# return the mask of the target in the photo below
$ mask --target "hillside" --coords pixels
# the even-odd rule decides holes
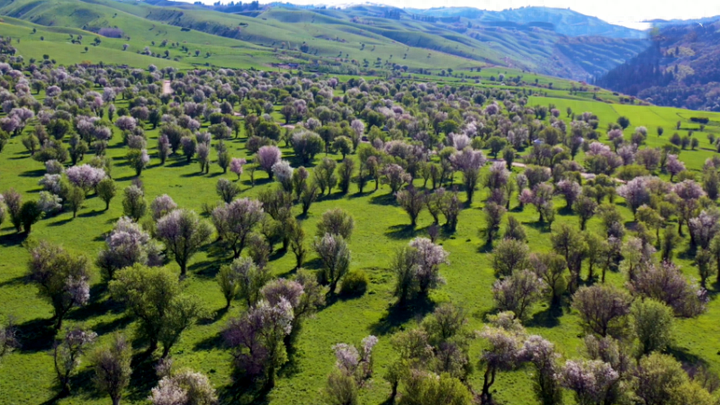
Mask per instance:
[[[41,2],[34,0],[0,0],[0,14],[43,26],[72,28],[97,33],[120,29],[115,49],[121,49],[126,42],[135,53],[150,52],[168,60],[198,65],[240,67],[295,63],[338,73],[365,73],[388,72],[400,69],[413,72],[440,74],[444,71],[466,72],[479,67],[499,66],[530,72],[584,81],[601,75],[644,50],[648,44],[636,30],[619,31],[610,24],[565,10],[529,9],[511,10],[512,14],[480,14],[463,9],[425,10],[421,12],[374,6],[356,6],[345,9],[301,8],[285,6],[261,7],[254,3],[238,6],[220,6],[210,7],[170,1],[56,0]],[[581,25],[588,29],[580,30],[568,28]]]
[[[702,25],[697,23],[667,26],[659,30],[653,38],[653,45],[633,59],[609,72],[597,81],[597,85],[612,89],[650,101],[654,104],[704,110],[720,111],[720,20]]]
[[[543,7],[525,7],[495,11],[480,10],[473,8],[465,8],[450,7],[446,8],[437,8],[422,10],[407,10],[418,14],[437,17],[462,17],[483,22],[510,22],[518,24],[538,24],[542,23],[552,25],[554,30],[560,34],[570,36],[601,36],[615,38],[643,39],[647,36],[643,32],[625,27],[610,24],[596,17],[589,16],[567,9]]]

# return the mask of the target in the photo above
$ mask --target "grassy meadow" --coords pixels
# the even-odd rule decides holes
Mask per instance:
[[[353,183],[347,196],[335,193],[314,203],[302,224],[308,235],[314,235],[318,217],[328,209],[339,207],[353,214],[356,227],[349,244],[352,251],[351,270],[365,270],[371,281],[367,294],[355,299],[338,298],[303,325],[296,355],[280,372],[276,388],[265,399],[270,404],[316,404],[335,361],[331,347],[340,342],[357,343],[370,333],[380,337],[375,353],[375,375],[368,389],[360,390],[361,404],[380,404],[388,398],[390,387],[381,377],[395,355],[388,341],[392,332],[414,326],[431,308],[425,308],[413,313],[391,312],[393,275],[388,268],[394,251],[414,236],[425,236],[432,220],[428,212],[422,212],[416,229],[410,229],[408,215],[396,205],[388,186],[382,184],[376,192],[371,181],[362,195]],[[55,394],[49,330],[50,306],[36,296],[36,287],[24,281],[28,256],[24,241],[6,221],[0,231],[0,317],[15,316],[23,346],[0,360],[0,404],[37,404],[51,401]],[[211,244],[192,259],[188,278],[183,282],[187,292],[199,296],[213,315],[186,331],[171,353],[176,364],[207,374],[223,399],[227,399],[231,382],[231,358],[218,335],[228,321],[246,309],[237,299],[228,312],[222,311],[225,303],[215,278],[220,265],[230,262],[232,255]],[[479,191],[474,204],[461,212],[457,233],[441,236],[440,241],[450,255],[451,264],[442,267],[441,274],[448,283],[430,295],[435,305],[449,300],[469,311],[471,329],[481,329],[486,315],[494,310],[491,287],[495,280],[489,250],[485,243],[482,204],[486,190]],[[33,228],[31,239],[56,241],[72,252],[94,259],[104,244],[104,236],[122,214],[121,195],[117,196],[107,212],[99,198],[91,194],[75,219],[67,212],[40,221]],[[196,162],[186,163],[184,156],[172,156],[163,167],[150,149],[152,161],[141,177],[148,202],[162,194],[169,194],[179,206],[200,212],[204,203],[216,203],[215,184],[220,177],[236,180],[234,173],[224,174],[214,162],[209,174],[200,174]],[[531,97],[528,106],[554,104],[566,121],[565,108],[570,107],[577,113],[590,111],[598,115],[601,129],[624,114],[632,121],[625,135],[629,137],[635,125],[649,128],[648,146],[659,146],[667,142],[676,122],[681,119],[684,133],[690,127],[689,118],[696,115],[708,116],[716,123],[720,122],[720,114],[706,114],[666,108],[612,104],[563,98]],[[677,320],[672,351],[677,357],[705,362],[713,372],[720,372],[718,349],[720,342],[720,302],[712,300],[707,312],[695,319]],[[539,305],[527,325],[529,331],[553,341],[564,357],[577,357],[582,353],[582,328],[577,317],[566,304],[558,311],[551,311],[545,303]],[[124,331],[131,335],[135,326],[110,299],[96,268],[89,305],[71,311],[65,325],[83,324],[106,339],[112,331]],[[21,137],[13,137],[0,155],[0,190],[15,188],[27,199],[35,199],[41,188],[37,183],[45,172],[44,165],[32,159],[21,143]],[[498,374],[496,400],[510,404],[534,403],[528,370]],[[537,223],[538,213],[530,206],[521,211],[514,196],[509,213],[524,223],[531,252],[550,250],[549,227]],[[73,395],[56,402],[60,404],[105,404],[109,399],[96,396],[91,381],[92,374],[85,361],[73,383]],[[106,153],[114,162],[112,173],[120,191],[132,182],[136,172],[126,164],[119,130],[114,128],[115,135]],[[137,369],[123,402],[143,403],[155,383],[153,370]],[[705,159],[715,154],[705,139],[706,132],[695,132],[702,146],[697,150],[683,150],[679,158],[693,171],[699,172]],[[247,172],[239,179],[243,196],[255,196],[264,188],[272,186],[264,172],[257,171],[253,187]],[[291,253],[274,252],[270,265],[274,276],[290,276],[295,264]],[[565,222],[577,226],[578,218],[562,208],[565,204],[559,197],[554,200],[559,213],[553,227]],[[243,136],[227,143],[232,156],[248,158]],[[109,45],[90,49],[90,54],[103,52],[110,57],[137,56],[133,52],[121,54]],[[689,277],[697,274],[681,247],[678,262]],[[157,130],[146,127],[149,149],[157,145]],[[474,341],[470,357],[475,363],[481,350],[480,341]],[[627,223],[634,219],[631,212],[621,201],[619,207]],[[300,164],[286,146],[282,153],[296,168]],[[609,274],[609,283],[624,284],[624,274]],[[18,48],[36,45],[26,31]],[[306,268],[319,269],[319,261],[311,252]],[[596,218],[589,221],[587,229],[600,231],[600,221]],[[483,373],[472,373],[471,383],[478,388]],[[154,58],[138,55],[137,63],[158,63]],[[657,125],[666,128],[662,139],[655,132]],[[173,261],[168,266],[177,272],[177,265]],[[50,51],[59,58],[62,53],[57,50]],[[718,131],[711,124],[705,131]],[[716,294],[716,287],[710,287],[711,296]],[[340,162],[340,155],[329,155]]]

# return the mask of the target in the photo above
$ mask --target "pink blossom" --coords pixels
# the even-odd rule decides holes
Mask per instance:
[[[257,153],[258,165],[259,163],[260,167],[270,174],[273,166],[280,161],[282,154],[279,148],[275,146],[271,146],[267,145],[260,148]]]
[[[157,197],[152,201],[151,206],[152,216],[154,220],[157,220],[169,213],[177,208],[177,205],[171,197],[166,194]]]
[[[487,160],[481,151],[472,150],[470,147],[463,150],[458,152],[457,152],[450,156],[450,160],[455,168],[462,171],[469,170],[477,170],[484,166]]]
[[[230,164],[230,171],[238,176],[238,180],[239,179],[243,172],[243,165],[247,163],[246,159],[240,158],[232,158]]]
[[[95,188],[100,181],[107,176],[104,169],[96,168],[86,164],[71,167],[65,170],[69,181],[75,185],[83,189],[86,193],[91,189]]]
[[[678,174],[686,169],[684,163],[679,160],[677,155],[669,154],[667,156],[666,167],[668,172],[671,176],[671,178]]]
[[[137,125],[137,122],[135,118],[128,116],[121,116],[123,117],[119,117],[116,121],[115,124],[120,130],[125,131],[130,131],[134,130]]]

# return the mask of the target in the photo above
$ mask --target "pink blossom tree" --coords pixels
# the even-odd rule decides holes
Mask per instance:
[[[650,194],[647,185],[651,178],[647,176],[642,177],[637,177],[631,180],[617,189],[617,193],[626,200],[626,202],[633,212],[634,214],[639,207],[650,202]]]
[[[481,403],[492,403],[492,395],[490,390],[496,379],[497,371],[508,371],[514,369],[523,362],[523,344],[526,334],[524,329],[515,318],[513,312],[502,312],[496,315],[489,317],[490,325],[485,326],[479,335],[487,343],[480,357],[480,362],[485,368],[482,391],[480,395]]]
[[[61,395],[68,395],[70,392],[70,381],[81,361],[82,357],[90,346],[96,341],[97,334],[91,331],[76,326],[68,330],[60,341],[55,344],[53,352],[53,362],[58,382],[62,388]]]
[[[135,118],[128,116],[122,116],[117,119],[115,123],[116,127],[123,131],[129,132],[134,130],[137,126],[137,122]]]
[[[282,153],[278,147],[274,146],[266,145],[259,149],[256,156],[256,160],[259,166],[268,173],[269,178],[272,179],[273,175],[272,167],[281,160]]]
[[[454,168],[462,172],[463,174],[463,183],[469,203],[472,203],[472,200],[479,178],[480,169],[484,166],[487,160],[481,151],[477,151],[470,148],[465,148],[465,149],[450,156],[450,160]]]
[[[276,180],[280,183],[283,189],[287,192],[292,192],[292,176],[294,170],[288,161],[284,160],[280,160],[272,166],[271,170],[275,176]]]
[[[674,176],[680,173],[686,169],[684,163],[679,160],[677,155],[669,154],[667,155],[666,168],[667,171],[670,175],[670,181],[672,182]]]
[[[275,385],[276,372],[287,360],[286,350],[282,340],[291,333],[294,316],[291,304],[282,297],[279,303],[272,305],[265,301],[261,301],[240,317],[230,321],[223,334],[225,340],[232,352],[234,365],[239,372],[253,379],[264,379],[264,385],[269,388]]]
[[[572,208],[573,204],[578,198],[581,194],[582,188],[577,182],[568,179],[564,179],[557,183],[556,192],[564,197],[566,204],[566,208]]]
[[[442,247],[433,243],[430,239],[419,237],[414,239],[406,246],[398,250],[391,266],[396,278],[396,284],[394,294],[399,300],[398,304],[403,305],[406,300],[419,296],[426,296],[430,290],[445,282],[439,274],[440,264],[449,264],[448,253]]]
[[[168,194],[163,194],[163,195],[156,197],[151,203],[150,207],[153,220],[157,221],[162,217],[174,210],[178,207],[172,198]]]
[[[255,226],[261,222],[264,216],[264,211],[262,207],[262,203],[258,200],[246,198],[240,198],[222,206],[215,208],[212,213],[212,220],[224,244],[233,251],[233,257],[238,258],[245,246],[249,235],[253,230]]]
[[[612,385],[619,379],[619,375],[611,366],[611,365],[600,360],[567,360],[559,375],[561,385],[566,388],[574,391],[577,403],[580,404],[596,404],[603,403]]]
[[[166,215],[157,221],[157,237],[165,244],[167,251],[175,260],[180,267],[182,278],[186,275],[188,262],[209,239],[212,233],[212,227],[206,222],[200,219],[195,212],[183,209],[177,209]]]
[[[342,236],[328,233],[323,236],[315,239],[313,246],[323,265],[323,268],[318,275],[319,281],[329,286],[330,293],[334,294],[338,281],[348,273],[351,259],[351,253],[346,241]]]
[[[217,396],[215,390],[209,380],[204,374],[187,369],[180,370],[182,371],[165,376],[158,382],[158,386],[152,389],[148,400],[154,405],[209,405],[217,403]]]
[[[666,261],[657,265],[653,264],[645,266],[637,270],[628,287],[633,294],[663,302],[672,308],[676,316],[689,317],[694,317],[704,312],[708,301],[707,292],[697,284],[688,282],[679,267],[672,263]]]
[[[232,158],[231,162],[230,163],[230,170],[231,172],[236,174],[237,176],[237,180],[239,180],[243,172],[243,166],[247,163],[246,159],[240,158]]]
[[[138,224],[127,217],[121,217],[116,224],[114,229],[108,234],[105,240],[106,247],[100,251],[96,263],[103,272],[103,275],[106,280],[111,280],[117,270],[131,266],[137,263],[149,266],[159,266],[163,264],[162,246],[158,242],[153,240],[147,232]]]
[[[86,194],[97,186],[102,179],[106,177],[105,169],[100,168],[96,168],[87,164],[82,164],[84,165],[70,167],[66,170],[66,174],[70,182],[76,186],[81,188]]]
[[[37,285],[40,297],[47,301],[53,306],[54,314],[53,318],[55,329],[59,330],[66,315],[73,307],[85,305],[88,301],[90,296],[90,289],[89,280],[90,276],[88,260],[83,256],[74,255],[68,252],[60,246],[42,240],[38,245],[31,249],[28,269],[28,278]]]
[[[542,299],[546,288],[545,282],[534,273],[529,270],[515,270],[511,276],[495,282],[492,289],[493,295],[499,311],[512,311],[518,319],[523,320],[526,315],[528,310],[536,303]]]
[[[676,204],[678,215],[678,234],[683,237],[682,229],[682,225],[690,220],[694,214],[698,206],[698,200],[706,194],[699,184],[692,180],[685,180],[674,185],[672,191],[680,198]]]
[[[389,164],[383,169],[383,173],[385,177],[387,184],[389,184],[391,189],[391,193],[394,194],[404,185],[412,180],[412,178],[400,165],[394,164]]]

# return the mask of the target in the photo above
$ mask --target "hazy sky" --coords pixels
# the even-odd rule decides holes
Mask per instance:
[[[474,7],[479,9],[496,10],[526,6],[541,6],[561,8],[569,8],[587,15],[596,16],[606,21],[616,24],[636,27],[637,22],[649,19],[690,19],[720,15],[720,0],[687,0],[681,1],[657,0],[510,0],[373,0],[369,3],[386,4],[404,8],[461,7]],[[299,4],[310,4],[343,5],[360,3],[364,0],[279,0]],[[272,0],[260,0],[262,4]],[[223,4],[230,0],[222,0]]]

